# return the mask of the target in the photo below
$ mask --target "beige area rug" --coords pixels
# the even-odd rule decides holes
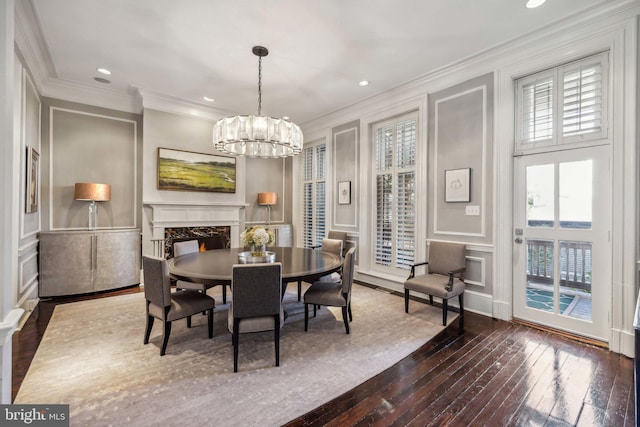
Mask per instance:
[[[316,318],[310,317],[308,333],[304,333],[304,308],[291,291],[286,294],[285,305],[288,315],[281,336],[281,366],[275,368],[272,332],[240,335],[239,372],[234,374],[231,338],[227,330],[227,305],[222,305],[218,287],[209,291],[217,300],[214,323],[214,339],[207,339],[205,315],[194,316],[193,327],[187,330],[185,320],[174,322],[165,357],[160,357],[161,327],[157,320],[148,345],[142,344],[145,325],[145,304],[142,292],[57,306],[40,346],[14,403],[51,404],[70,404],[70,425],[81,426],[125,425],[146,426],[156,425],[173,426],[277,426],[298,417],[349,390],[392,365],[418,348],[442,330],[440,309],[414,302],[408,315],[404,313],[403,299],[380,290],[354,285],[352,300],[353,319],[350,336],[345,333],[340,309],[321,307]]]

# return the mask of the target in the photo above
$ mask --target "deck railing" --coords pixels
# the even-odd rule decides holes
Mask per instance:
[[[559,241],[560,258],[560,285],[564,287],[578,289],[591,292],[591,272],[592,264],[591,260],[592,251],[590,242]],[[539,240],[527,239],[527,279],[529,283],[553,284],[554,242],[549,240]]]

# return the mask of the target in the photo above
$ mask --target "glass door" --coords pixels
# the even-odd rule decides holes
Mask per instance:
[[[610,179],[608,147],[604,146],[516,157],[514,172],[515,183],[514,188],[514,317],[558,329],[608,342],[611,278],[609,233],[610,227],[610,195],[608,190]]]

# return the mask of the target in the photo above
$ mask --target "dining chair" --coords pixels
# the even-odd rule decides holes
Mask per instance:
[[[314,318],[316,314],[316,306],[330,306],[341,307],[346,333],[350,334],[349,322],[353,320],[351,306],[351,294],[354,270],[354,260],[355,248],[351,247],[347,252],[345,256],[342,273],[342,280],[339,282],[332,282],[320,281],[314,282],[304,295],[305,319],[305,331],[308,331],[309,307],[310,304],[314,305]]]
[[[312,247],[312,249],[316,249],[320,248],[321,251],[331,253],[336,255],[342,258],[343,254],[343,241],[339,239],[324,238],[321,245]],[[317,281],[335,282],[339,282],[341,279],[341,275],[339,272],[335,272],[321,277]],[[298,280],[298,301],[301,301],[302,291],[302,281]]]
[[[347,232],[330,230],[327,235],[327,238],[337,240],[341,240],[342,242],[342,254],[340,254],[344,257],[345,256],[348,249],[347,236]]]
[[[213,314],[215,303],[214,299],[200,292],[192,290],[184,290],[172,293],[167,263],[166,259],[143,256],[144,290],[146,302],[146,327],[144,339],[144,344],[148,344],[151,331],[156,318],[162,321],[163,329],[162,346],[160,352],[161,357],[165,354],[171,330],[172,321],[187,318],[187,327],[191,328],[191,316],[197,313],[208,312],[208,337],[213,338]]]
[[[408,313],[410,291],[419,292],[429,295],[429,301],[432,306],[434,296],[442,299],[443,317],[443,325],[446,327],[448,306],[448,300],[456,296],[459,298],[460,316],[461,320],[460,324],[462,328],[464,315],[463,296],[465,288],[464,275],[466,270],[465,266],[466,260],[465,256],[466,246],[462,244],[439,242],[432,241],[429,245],[428,261],[413,264],[408,279],[404,282],[405,304],[405,312]],[[415,275],[416,266],[427,265],[428,269],[425,274]]]
[[[284,324],[284,311],[281,303],[282,263],[275,263],[237,264],[233,266],[232,275],[232,299],[228,313],[228,328],[231,333],[234,352],[234,372],[238,371],[239,334],[247,333],[274,330],[275,358],[276,366],[279,366],[279,352],[280,330]]]
[[[199,252],[199,245],[197,240],[189,240],[185,241],[181,241],[173,243],[173,249],[174,257],[178,257],[180,256]],[[181,286],[180,288],[176,282],[176,289],[182,289],[197,290],[206,294],[207,289],[217,285],[211,284],[206,285],[204,284],[186,281],[179,281]],[[223,304],[226,304],[227,300],[227,284],[220,284],[222,287],[222,296]]]

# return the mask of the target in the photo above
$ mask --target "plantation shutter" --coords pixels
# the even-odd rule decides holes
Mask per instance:
[[[523,85],[522,94],[522,109],[523,113],[522,120],[523,124],[522,128],[523,132],[521,139],[523,143],[537,142],[551,139],[553,135],[553,95],[554,79],[551,77],[544,77],[542,79]]]
[[[602,110],[603,106],[602,85],[602,67],[599,63],[581,65],[576,68],[565,71],[563,82],[563,116],[562,129],[564,137],[595,132],[600,132],[602,125]]]
[[[414,262],[415,244],[415,167],[417,128],[417,118],[413,114],[378,125],[375,129],[375,195],[376,199],[374,249],[374,264],[381,267],[407,269]]]
[[[396,266],[407,270],[414,261],[415,245],[415,174],[414,170],[415,166],[416,132],[416,119],[411,119],[397,124],[396,166],[398,171],[397,178],[397,205],[396,236]]]
[[[303,208],[303,246],[310,247],[318,245],[321,241],[325,234],[326,208],[326,144],[320,144],[303,149]]]
[[[590,57],[519,79],[516,83],[516,99],[518,111],[516,150],[525,150],[540,147],[547,147],[564,144],[586,142],[607,138],[607,85],[608,53],[601,53]]]

